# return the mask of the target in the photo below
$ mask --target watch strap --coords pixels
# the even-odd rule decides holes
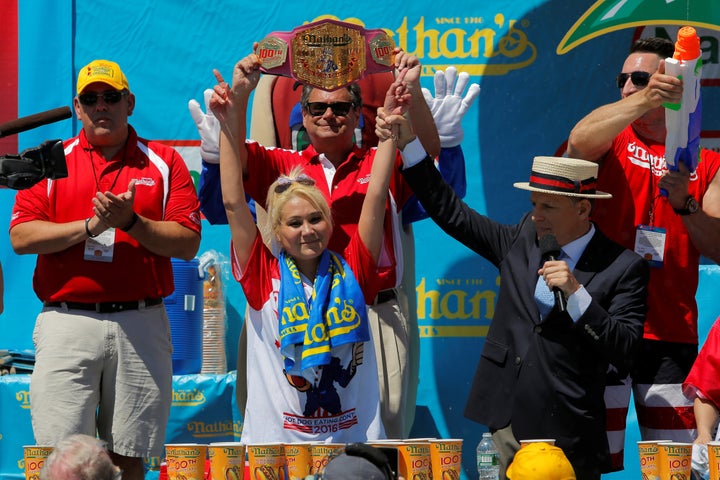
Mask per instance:
[[[696,213],[698,210],[698,204],[696,199],[691,195],[689,195],[686,200],[685,204],[683,208],[673,208],[673,210],[677,215],[684,216],[690,215]]]

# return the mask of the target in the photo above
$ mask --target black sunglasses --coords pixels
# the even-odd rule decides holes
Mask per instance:
[[[321,116],[330,108],[334,116],[346,116],[354,105],[352,102],[335,102],[330,104],[321,102],[311,102],[307,104],[307,110],[310,115],[315,116]]]
[[[644,87],[648,85],[650,76],[651,74],[647,72],[641,71],[636,71],[629,73],[622,73],[618,74],[617,79],[617,85],[619,89],[622,89],[625,85],[629,77],[633,84],[637,87]]]
[[[106,104],[115,104],[119,102],[123,96],[128,95],[128,91],[122,90],[124,91],[109,91],[101,93],[84,93],[78,95],[78,99],[81,104],[86,106],[90,106],[95,105],[101,96]]]

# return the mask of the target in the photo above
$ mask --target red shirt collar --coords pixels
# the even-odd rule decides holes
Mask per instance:
[[[346,158],[345,163],[349,161],[356,161],[362,158],[366,155],[367,149],[358,147],[356,144],[354,144],[352,149]],[[310,162],[319,162],[319,154],[311,143],[307,148],[302,151],[301,154],[304,157]]]
[[[124,158],[125,154],[124,151],[128,146],[133,146],[137,144],[138,137],[136,132],[132,126],[128,125],[128,137],[124,147],[120,149],[110,161]],[[79,136],[80,146],[85,150],[91,150],[95,152],[99,155],[99,149],[93,145],[89,143],[84,129],[81,129]]]

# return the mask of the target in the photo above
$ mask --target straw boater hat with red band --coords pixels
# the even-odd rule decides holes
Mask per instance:
[[[531,191],[575,197],[592,198],[612,198],[611,194],[596,190],[597,183],[598,165],[593,162],[573,158],[559,157],[536,156],[533,161],[529,182],[520,182],[514,183],[514,187]]]

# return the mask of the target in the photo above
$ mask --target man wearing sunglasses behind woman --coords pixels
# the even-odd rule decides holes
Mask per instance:
[[[79,70],[74,108],[82,127],[79,135],[64,142],[69,177],[59,180],[44,180],[29,189],[18,192],[11,221],[10,239],[14,250],[21,254],[38,254],[32,287],[43,304],[32,334],[37,357],[30,385],[32,426],[37,445],[55,445],[68,435],[81,433],[106,439],[110,457],[123,471],[123,480],[144,479],[143,458],[162,455],[172,396],[172,349],[168,319],[162,299],[174,291],[171,257],[189,260],[195,257],[200,243],[199,204],[191,177],[182,158],[173,148],[140,138],[127,122],[135,107],[135,96],[130,92],[128,81],[116,62],[96,60]]]
[[[665,58],[672,57],[675,48],[671,41],[661,38],[644,38],[634,43],[617,79],[622,99],[598,108],[577,123],[569,135],[568,156],[599,162],[598,188],[612,194],[613,198],[595,209],[593,219],[610,238],[631,250],[652,240],[664,254],[661,258],[653,257],[649,287],[648,310],[642,342],[630,365],[618,366],[617,384],[606,389],[607,420],[612,452],[616,469],[622,469],[622,450],[626,407],[629,400],[630,382],[623,377],[630,374],[641,435],[644,440],[665,439],[683,442],[693,442],[695,425],[692,403],[683,396],[681,386],[697,355],[698,340],[696,295],[700,254],[716,262],[720,261],[720,180],[717,173],[720,166],[720,155],[705,149],[701,150],[699,166],[692,174],[681,163],[678,171],[668,171],[665,159],[665,102],[680,103],[683,87],[682,80],[665,73]]]

